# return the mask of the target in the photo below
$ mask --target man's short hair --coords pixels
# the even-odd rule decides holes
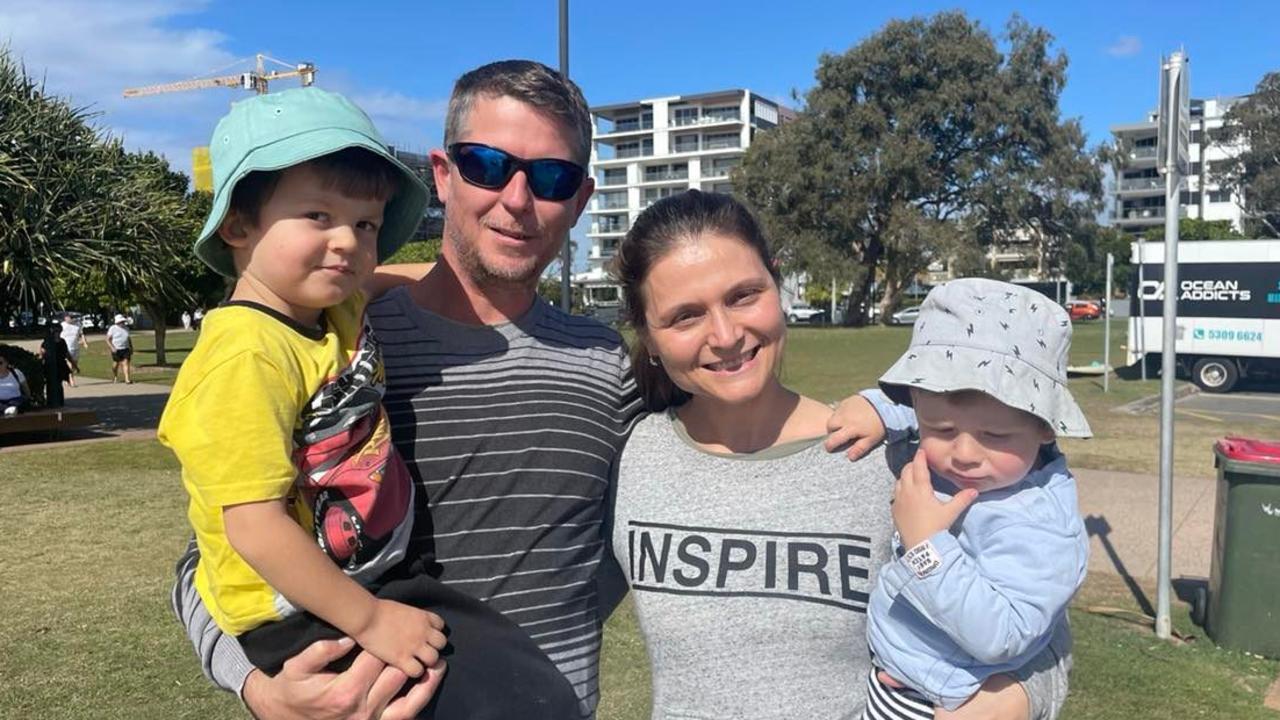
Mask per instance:
[[[584,166],[589,162],[592,138],[592,122],[584,96],[576,84],[556,71],[540,63],[526,60],[504,60],[485,65],[463,74],[456,82],[449,103],[445,127],[444,143],[446,148],[457,142],[476,98],[482,96],[491,98],[510,97],[531,106],[562,123],[575,136],[576,144],[573,150],[573,160]]]
[[[352,147],[325,155],[291,167],[308,166],[318,174],[325,187],[352,198],[389,200],[400,189],[401,177],[399,170],[377,155],[362,148]],[[262,207],[269,201],[283,175],[289,168],[272,171],[256,171],[248,174],[236,184],[229,203],[230,211],[253,227],[257,225]]]

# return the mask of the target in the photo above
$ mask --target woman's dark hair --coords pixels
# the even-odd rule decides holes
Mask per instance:
[[[630,350],[632,367],[638,389],[648,409],[655,412],[683,404],[691,397],[673,382],[660,364],[653,364],[643,341],[647,328],[645,300],[641,288],[653,265],[681,244],[697,241],[702,235],[711,234],[737,238],[753,249],[776,283],[780,282],[780,274],[759,225],[746,207],[729,195],[690,190],[683,193],[659,200],[641,213],[620,244],[612,266],[613,278],[622,287],[623,299],[622,316],[639,337]]]

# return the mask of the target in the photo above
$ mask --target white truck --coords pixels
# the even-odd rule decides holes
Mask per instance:
[[[1186,375],[1206,392],[1229,392],[1243,376],[1280,376],[1280,240],[1221,240],[1179,242],[1176,351],[1179,375]],[[1148,368],[1158,368],[1163,346],[1164,242],[1132,243],[1133,270],[1127,350],[1129,365],[1147,357]]]

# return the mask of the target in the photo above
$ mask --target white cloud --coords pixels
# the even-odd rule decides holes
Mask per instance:
[[[205,13],[209,0],[0,0],[0,46],[8,45],[33,77],[44,79],[48,91],[99,114],[94,124],[123,139],[130,150],[152,150],[166,156],[175,169],[190,174],[191,148],[206,144],[215,124],[232,102],[249,96],[241,90],[220,88],[124,99],[121,92],[127,88],[245,70],[251,64],[237,65],[238,57],[227,48],[232,39],[211,27],[172,27],[174,18]],[[347,93],[371,115],[389,141],[408,149],[435,145],[447,103],[410,97],[398,92],[342,81],[350,75],[344,68],[320,66],[319,85]]]
[[[1106,50],[1107,54],[1116,57],[1129,57],[1138,54],[1142,49],[1142,43],[1139,37],[1130,35],[1121,36],[1111,45]]]
[[[352,95],[351,99],[362,108],[373,118],[392,118],[404,121],[439,122],[443,119],[447,111],[447,100],[424,100],[407,96],[397,92],[384,90],[370,93],[359,93]]]

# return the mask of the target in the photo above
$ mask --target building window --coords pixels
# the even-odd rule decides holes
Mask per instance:
[[[680,180],[687,179],[688,175],[688,163],[677,163],[670,165],[659,165],[649,166],[644,168],[644,182],[650,182],[672,180]]]
[[[736,106],[731,106],[713,107],[704,109],[703,116],[707,122],[712,122],[735,121],[740,120],[740,109]]]
[[[606,186],[613,185],[625,185],[627,182],[627,172],[626,168],[605,169],[601,180],[601,184]]]
[[[627,193],[624,191],[620,192],[603,192],[596,195],[598,205],[597,208],[602,210],[615,209],[625,209],[627,206]]]
[[[626,143],[620,143],[615,146],[615,157],[620,158],[635,157],[639,156],[640,148],[639,142],[628,142]]]
[[[647,207],[661,199],[687,191],[687,187],[683,186],[668,186],[670,187],[650,188],[645,188],[643,195],[643,207]]]
[[[628,229],[627,216],[625,215],[607,215],[601,216],[597,219],[596,228],[596,233],[617,233],[624,232]]]
[[[698,123],[699,111],[698,107],[673,107],[671,117],[673,126],[686,126]]]
[[[1210,203],[1227,203],[1232,202],[1231,192],[1227,190],[1208,191],[1208,199]]]
[[[709,150],[716,149],[737,148],[741,146],[741,138],[739,133],[734,132],[732,133],[719,133],[706,135],[704,143],[704,149]]]
[[[695,152],[698,150],[699,140],[697,133],[692,134],[676,135],[672,137],[672,153]]]

